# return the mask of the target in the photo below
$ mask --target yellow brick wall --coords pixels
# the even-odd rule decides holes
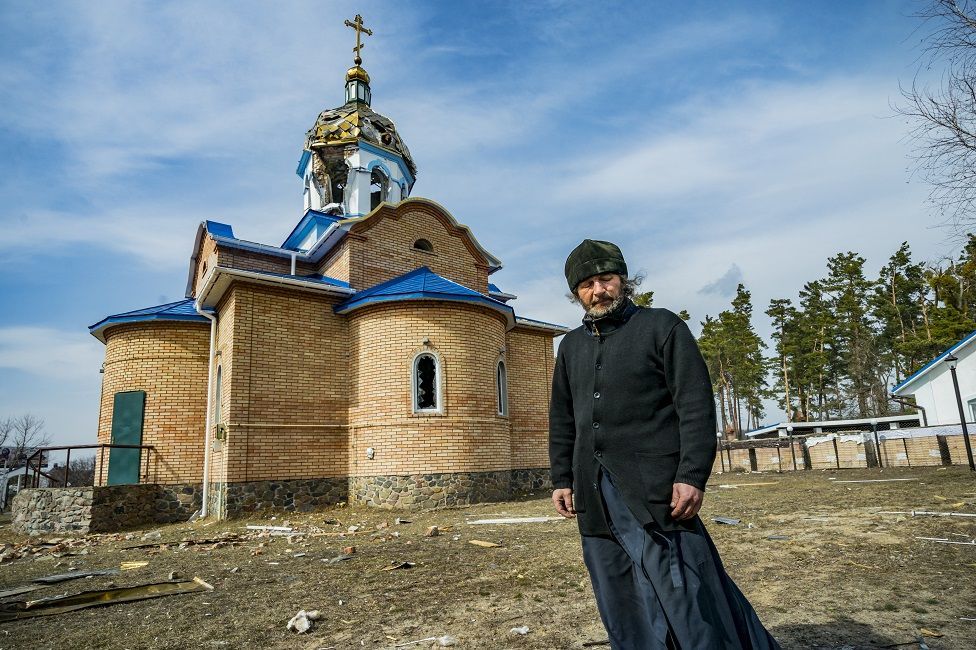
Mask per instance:
[[[508,379],[509,411],[511,426],[511,447],[512,469],[548,467],[548,413],[554,357],[554,347],[551,335],[534,329],[517,327],[506,334],[506,367]]]
[[[439,275],[482,293],[487,293],[488,275],[484,260],[479,259],[463,231],[453,226],[444,214],[430,205],[407,202],[394,207],[381,208],[375,215],[353,226],[347,238],[348,252],[348,280],[353,288],[360,290],[399,276],[422,266],[426,266]],[[427,239],[433,245],[433,252],[417,250],[412,246],[420,238]]]
[[[205,234],[197,257],[194,275],[194,284],[192,288],[191,295],[195,297],[201,285],[202,280],[211,269],[218,264],[219,257],[215,240],[209,234]]]
[[[809,452],[812,469],[826,469],[838,467],[838,457],[840,468],[867,468],[866,451],[865,445],[852,441],[842,441],[838,439],[835,451],[834,441],[821,442],[809,448]]]
[[[141,390],[146,392],[142,444],[155,446],[157,451],[154,455],[149,477],[162,484],[173,484],[199,482],[202,477],[207,375],[207,357],[209,349],[209,323],[170,323],[159,321],[115,326],[106,331],[105,370],[103,378],[98,431],[98,443],[110,444],[114,397],[117,392]],[[101,480],[107,481],[109,468],[105,469]]]
[[[349,345],[345,318],[335,315],[332,308],[338,299],[305,292],[239,283],[230,287],[231,298],[220,310],[233,316],[221,319],[219,347],[225,385],[224,412],[229,434],[222,454],[226,464],[226,480],[230,482],[343,476],[347,471],[346,409],[349,391],[347,357]]]
[[[334,248],[324,259],[318,270],[318,273],[332,278],[349,282],[350,272],[350,252],[348,239],[344,239],[341,243]]]
[[[499,313],[481,307],[456,303],[404,302],[364,308],[349,314],[351,395],[349,413],[349,474],[359,476],[509,470],[511,449],[509,419],[498,415],[495,397],[495,367],[506,341],[504,321]],[[443,415],[413,414],[411,381],[413,356],[428,349],[440,355]],[[365,458],[368,446],[376,450],[373,461]]]
[[[964,437],[961,434],[957,435],[949,435],[945,436],[946,444],[949,452],[951,464],[967,466],[969,462],[966,449]],[[971,432],[969,436],[970,446],[973,451],[974,457],[976,457],[976,437]]]

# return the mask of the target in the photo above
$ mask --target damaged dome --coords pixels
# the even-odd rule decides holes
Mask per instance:
[[[307,133],[305,148],[312,151],[327,146],[355,142],[360,139],[392,152],[403,158],[412,175],[416,176],[416,167],[407,147],[400,137],[393,122],[389,119],[375,112],[366,103],[351,101],[338,108],[321,111],[314,125]]]

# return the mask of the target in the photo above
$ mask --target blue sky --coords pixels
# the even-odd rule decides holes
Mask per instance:
[[[905,239],[920,259],[936,259],[958,250],[925,202],[928,188],[909,176],[905,121],[893,115],[899,83],[912,80],[920,52],[914,2],[627,2],[313,2],[160,3],[0,3],[0,417],[30,412],[43,418],[58,444],[94,442],[103,349],[86,327],[107,315],[182,298],[195,227],[204,218],[230,223],[239,237],[278,245],[301,216],[301,182],[294,174],[305,134],[320,110],[340,104],[355,35],[342,22],[360,12],[373,33],[363,56],[372,80],[373,108],[395,120],[420,169],[414,194],[440,201],[506,264],[492,280],[519,297],[515,308],[525,316],[575,323],[578,309],[566,301],[562,265],[568,251],[586,236],[619,242],[632,269],[645,271],[657,305],[690,310],[694,323],[725,308],[739,280],[753,292],[759,332],[769,332],[762,312],[773,297],[794,297],[803,282],[823,275],[827,256],[850,249],[866,256],[872,274]]]

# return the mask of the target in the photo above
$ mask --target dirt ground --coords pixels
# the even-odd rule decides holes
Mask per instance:
[[[175,571],[179,580],[198,576],[215,587],[213,591],[120,604],[0,624],[0,649],[296,648],[301,649],[393,648],[413,640],[451,635],[459,648],[563,649],[606,640],[582,562],[576,523],[568,521],[473,526],[475,518],[552,516],[547,492],[516,501],[421,513],[338,507],[312,514],[172,525],[120,535],[96,535],[44,548],[26,556],[0,565],[0,591],[28,584],[33,578],[72,570],[118,568],[121,562],[148,561],[146,566],[112,575],[62,582],[7,601],[162,581]],[[962,542],[976,540],[976,519],[879,514],[883,511],[929,510],[976,513],[976,477],[963,467],[713,475],[702,514],[728,569],[783,648],[919,648],[919,638],[931,649],[976,648],[976,619],[976,596],[976,546],[919,540],[924,536]],[[307,634],[296,635],[285,624],[299,609],[320,610],[321,617]],[[244,529],[247,524],[288,526],[304,534],[274,536]],[[0,542],[15,545],[28,541],[2,526]],[[713,523],[714,515],[740,519],[738,526]],[[179,541],[223,539],[222,543],[179,545]],[[334,562],[348,545],[356,548],[350,559]],[[415,563],[412,567],[387,571],[383,568],[399,562]],[[490,549],[469,543],[474,539],[500,544]],[[129,546],[167,542],[162,547],[125,549]],[[429,526],[439,526],[440,536],[424,536]],[[851,483],[840,481],[894,479],[913,480]],[[403,647],[430,648],[430,641]],[[510,630],[527,625],[525,636]]]

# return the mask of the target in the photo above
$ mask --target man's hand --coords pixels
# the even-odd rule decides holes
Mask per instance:
[[[679,521],[690,519],[697,515],[702,505],[704,493],[703,491],[691,485],[683,483],[674,483],[672,493],[671,506],[673,509],[671,516],[674,520]]]
[[[570,488],[555,489],[552,494],[552,500],[558,513],[564,517],[571,518],[575,517],[576,513],[573,504],[573,490]]]

